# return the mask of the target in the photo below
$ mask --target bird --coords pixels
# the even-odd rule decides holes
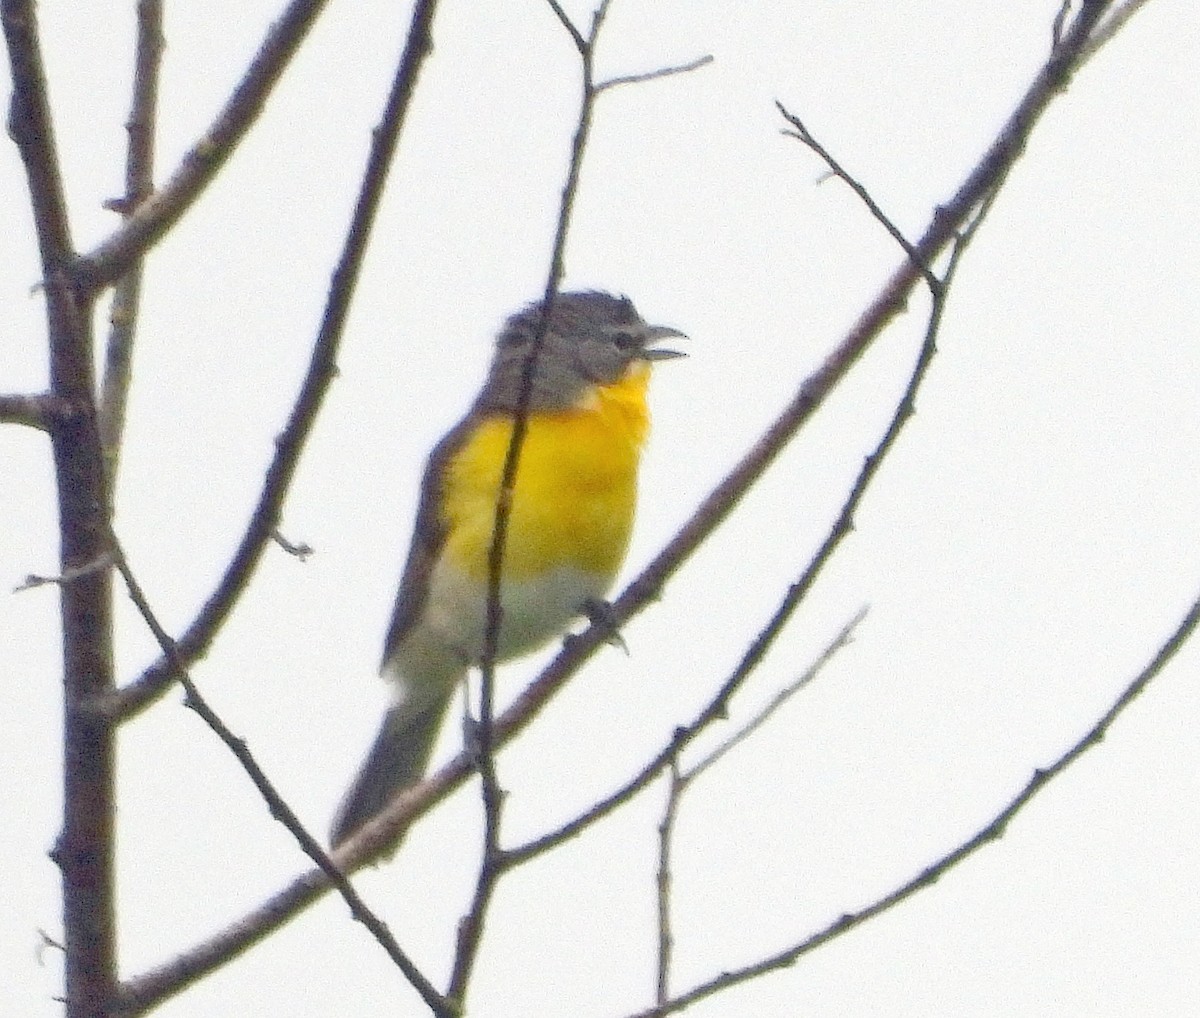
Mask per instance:
[[[545,300],[532,302],[509,317],[497,335],[490,368],[481,390],[463,418],[434,447],[424,469],[413,534],[386,636],[380,672],[392,686],[392,701],[366,758],[335,815],[329,840],[336,850],[383,809],[396,794],[422,779],[454,691],[483,657],[488,611],[489,563],[503,472],[518,413],[524,408],[526,426],[514,477],[499,584],[500,621],[495,642],[495,663],[529,654],[563,633],[580,616],[603,620],[607,595],[625,558],[633,525],[639,460],[649,427],[647,388],[652,364],[685,355],[655,343],[686,335],[674,327],[646,324],[629,298],[591,289],[552,295],[544,323]]]

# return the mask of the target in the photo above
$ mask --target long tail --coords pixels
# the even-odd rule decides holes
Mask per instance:
[[[420,780],[424,773],[439,729],[454,690],[453,684],[443,694],[417,702],[401,703],[387,710],[377,736],[355,780],[339,808],[330,835],[331,845],[335,849],[378,813],[396,793]]]

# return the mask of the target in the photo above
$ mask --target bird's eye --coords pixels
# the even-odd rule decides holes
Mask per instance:
[[[626,351],[635,349],[639,346],[638,338],[630,332],[619,330],[614,330],[611,334],[611,338],[614,344],[620,349]]]

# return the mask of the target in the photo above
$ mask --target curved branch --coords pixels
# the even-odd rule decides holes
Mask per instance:
[[[509,868],[505,854],[499,849],[499,829],[503,797],[494,766],[493,713],[494,668],[498,635],[501,623],[500,582],[518,462],[526,434],[536,366],[544,343],[554,301],[564,269],[566,243],[596,102],[604,91],[617,85],[644,82],[688,71],[710,62],[709,56],[686,66],[669,68],[597,83],[594,74],[596,46],[611,0],[602,0],[593,11],[589,33],[585,39],[554,0],[549,2],[580,54],[581,97],[569,162],[561,197],[540,318],[524,364],[511,434],[501,474],[488,563],[487,620],[481,664],[480,722],[477,735],[478,765],[484,809],[484,850],[470,906],[458,925],[457,947],[447,997],[462,1004],[481,941],[485,916],[500,876]]]
[[[189,665],[205,653],[243,591],[279,523],[282,504],[326,392],[336,373],[336,359],[347,313],[392,158],[423,61],[432,47],[431,27],[438,0],[420,0],[413,12],[407,40],[379,126],[375,129],[365,174],[341,256],[332,277],[328,299],[306,375],[284,431],[277,440],[275,457],[269,467],[260,497],[240,544],[214,592],[175,645],[180,659]],[[98,711],[107,716],[127,717],[147,707],[170,686],[175,673],[170,661],[161,657],[136,680],[95,705]]]

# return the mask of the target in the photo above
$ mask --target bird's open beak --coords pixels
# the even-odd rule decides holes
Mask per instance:
[[[650,345],[662,339],[673,338],[687,339],[687,335],[674,327],[647,325],[642,330],[643,348],[640,357],[648,361],[657,361],[673,359],[688,356],[682,351],[668,348],[654,347]]]

